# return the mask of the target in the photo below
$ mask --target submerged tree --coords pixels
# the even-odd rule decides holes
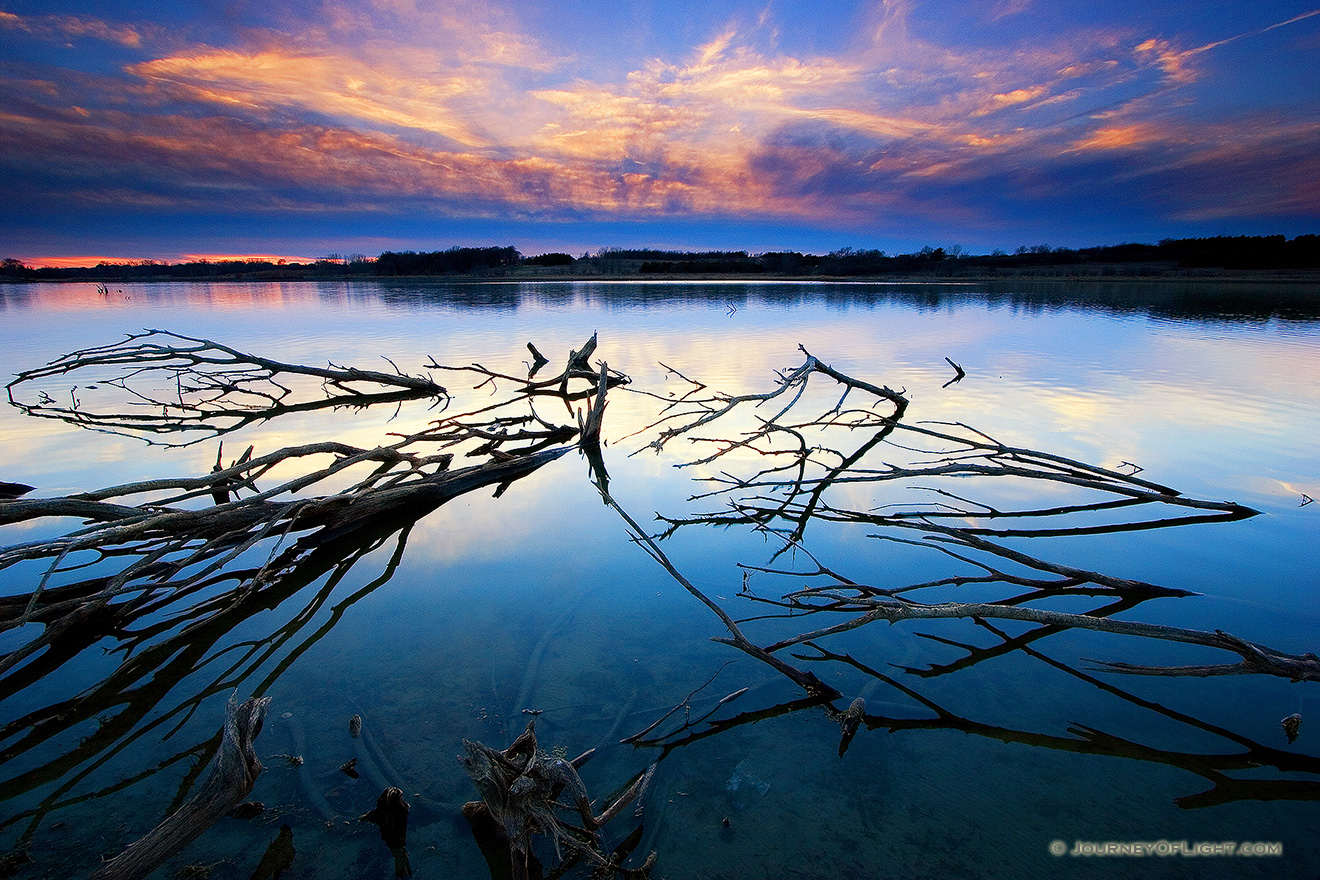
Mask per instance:
[[[361,447],[329,439],[258,454],[251,448],[227,467],[220,455],[212,472],[111,486],[65,496],[0,500],[0,525],[43,524],[77,516],[84,523],[59,535],[0,546],[0,568],[29,581],[29,589],[0,598],[0,631],[18,635],[0,657],[0,699],[11,697],[64,666],[103,638],[115,639],[121,660],[110,674],[81,693],[33,708],[0,727],[0,760],[14,769],[2,785],[6,800],[56,783],[37,808],[11,814],[0,827],[26,821],[27,840],[50,811],[88,797],[73,790],[118,753],[148,733],[177,731],[205,701],[242,685],[258,697],[355,602],[389,580],[400,561],[413,525],[448,501],[486,486],[499,496],[518,480],[569,452],[585,427],[589,446],[600,430],[599,411],[589,411],[581,424],[553,421],[537,413],[531,394],[520,389],[469,414],[447,415],[378,447]],[[218,343],[150,331],[148,338],[76,353],[20,376],[13,388],[54,376],[98,390],[110,383],[123,409],[38,405],[25,411],[96,429],[167,437],[197,431],[208,436],[303,409],[379,402],[377,395],[359,393],[352,382],[406,385],[404,394],[448,403],[448,393],[433,381],[346,368],[307,368],[244,354]],[[584,370],[595,339],[571,354],[563,371],[536,393],[573,404],[627,378]],[[382,573],[332,608],[329,622],[312,627],[336,588],[363,559],[393,540],[396,548]],[[183,760],[195,762],[167,813],[183,806],[200,770],[222,745],[219,736],[189,746],[133,781],[140,781]],[[307,604],[268,637],[223,646],[234,628],[297,597]],[[32,766],[14,760],[93,720],[97,729],[71,749]],[[316,376],[323,393],[288,405],[292,390],[276,376]],[[176,389],[163,413],[133,411],[157,387]],[[201,675],[205,683],[175,706],[160,706],[184,678]],[[276,668],[253,683],[249,679],[275,657]]]
[[[728,716],[723,707],[744,691],[736,691],[694,715],[693,693],[674,709],[684,708],[684,723],[658,734],[662,720],[629,740],[670,750],[710,735],[786,711],[817,707],[839,723],[841,756],[860,728],[952,729],[1052,748],[1122,756],[1183,766],[1214,781],[1213,790],[1178,801],[1187,808],[1243,799],[1320,799],[1320,783],[1234,779],[1225,773],[1265,765],[1289,772],[1320,773],[1316,759],[1277,750],[1164,708],[1037,652],[1032,643],[1073,628],[1204,646],[1236,654],[1237,662],[1156,668],[1119,661],[1089,661],[1099,672],[1175,676],[1265,674],[1300,681],[1320,681],[1320,660],[1313,653],[1290,654],[1231,635],[1115,618],[1151,599],[1192,596],[1189,592],[1057,562],[1024,551],[1024,539],[1097,535],[1235,521],[1258,513],[1237,503],[1197,499],[1129,473],[1005,443],[966,424],[906,422],[910,402],[903,393],[842,374],[803,350],[803,364],[780,372],[769,391],[737,395],[718,392],[670,367],[666,370],[689,390],[663,398],[659,418],[644,431],[657,451],[685,438],[701,450],[678,468],[725,468],[697,479],[709,487],[688,500],[723,505],[703,513],[657,517],[665,526],[657,535],[644,530],[604,484],[599,487],[605,501],[621,515],[638,545],[719,618],[728,633],[718,638],[787,677],[807,693],[803,701]],[[824,647],[831,637],[869,625],[943,618],[969,618],[1000,641],[983,649],[931,635],[925,637],[966,650],[967,659],[932,670],[903,669],[916,677],[942,676],[1013,651],[1021,651],[1123,699],[1247,747],[1242,753],[1221,756],[1177,755],[1079,727],[1073,739],[1004,729],[959,717],[867,663]],[[770,613],[738,620],[671,562],[662,544],[681,530],[701,526],[750,529],[778,546],[769,564],[742,563],[741,599],[770,608]],[[810,548],[810,533],[832,525],[865,528],[871,539],[932,552],[954,569],[913,583],[891,583],[844,574],[841,566],[824,563]],[[931,719],[896,719],[867,714],[865,698],[881,686],[893,688],[934,713]],[[811,665],[830,663],[852,668],[871,678],[861,694],[848,698],[791,658]],[[766,643],[747,635],[758,620],[833,621]],[[1038,605],[1064,596],[1105,600],[1082,614]],[[990,620],[1019,620],[1037,627],[1016,637],[999,631]],[[924,601],[922,596],[971,589],[981,594],[970,601]],[[765,595],[758,585],[768,578],[787,585],[778,595]],[[777,563],[783,556],[802,560],[805,566]],[[926,500],[906,501],[916,491]]]

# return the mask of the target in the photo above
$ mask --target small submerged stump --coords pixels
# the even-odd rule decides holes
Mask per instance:
[[[642,773],[601,814],[594,814],[590,798],[573,762],[551,756],[538,748],[533,719],[509,747],[501,751],[466,739],[463,744],[467,754],[458,758],[482,798],[464,805],[463,812],[487,861],[493,879],[534,880],[542,876],[542,865],[531,849],[536,835],[549,836],[559,860],[586,860],[608,876],[646,877],[654,860],[652,856],[641,869],[623,869],[621,853],[604,853],[597,830],[621,813],[624,807],[643,795],[654,773],[654,764]],[[573,809],[580,826],[556,814],[556,810]]]
[[[279,880],[282,874],[291,867],[296,854],[291,826],[285,822],[280,827],[277,837],[269,844],[249,880]]]
[[[865,716],[866,710],[865,699],[859,696],[853,700],[849,707],[842,715],[840,721],[842,732],[838,752],[839,756],[843,757]]]
[[[388,787],[381,793],[374,808],[361,817],[362,821],[370,822],[377,825],[382,839],[395,859],[395,878],[412,877],[412,871],[406,849],[408,817],[410,806],[404,799],[402,790],[396,787]]]

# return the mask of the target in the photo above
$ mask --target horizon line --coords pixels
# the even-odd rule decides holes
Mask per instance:
[[[374,263],[380,255],[330,253],[315,257],[262,253],[178,254],[179,260],[136,257],[83,256],[18,258],[10,256],[3,257],[6,263],[14,259],[26,269],[92,269],[100,266],[185,265],[228,262],[265,263],[276,265],[308,265],[323,261],[349,263],[359,259]],[[654,252],[658,254],[727,254],[746,253],[750,258],[775,253],[796,253],[823,257],[847,251],[857,253],[878,252],[887,256],[911,256],[939,249],[956,258],[1019,255],[1032,252],[1043,253],[1048,244],[1033,246],[1019,246],[1012,251],[996,248],[985,253],[970,253],[957,245],[936,248],[926,245],[923,249],[907,253],[891,253],[879,248],[854,248],[846,246],[822,253],[803,251],[770,250],[754,252],[745,248],[684,250],[677,248],[603,246],[572,259],[598,258],[612,251],[633,252]],[[1183,238],[1163,238],[1156,242],[1128,240],[1107,244],[1094,244],[1081,247],[1052,247],[1049,252],[1075,252],[1132,245],[1156,246],[1168,241],[1231,239],[1259,239],[1282,238],[1285,242],[1312,236],[1318,233],[1301,233],[1290,237],[1281,233],[1259,235],[1220,235]],[[452,245],[434,250],[385,250],[380,253],[437,253],[455,249],[482,249],[490,247],[512,247],[524,258],[565,252],[553,251],[528,255],[512,245]]]

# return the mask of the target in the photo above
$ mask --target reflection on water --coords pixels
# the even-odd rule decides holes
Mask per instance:
[[[216,876],[251,876],[266,852],[286,877],[390,876],[397,862],[375,826],[358,821],[393,784],[412,802],[406,849],[418,875],[488,876],[489,870],[457,808],[477,795],[456,759],[465,738],[505,747],[536,710],[538,743],[551,756],[599,750],[581,772],[588,791],[602,798],[662,755],[643,816],[607,829],[606,853],[640,822],[644,831],[630,866],[655,849],[658,876],[1032,876],[1058,873],[1051,840],[1282,841],[1280,858],[1143,858],[1138,869],[1153,876],[1314,876],[1319,763],[1311,736],[1314,685],[1255,675],[1200,679],[1116,675],[1079,658],[1153,665],[1219,664],[1236,659],[1208,648],[987,618],[870,624],[774,652],[850,699],[863,695],[866,715],[841,756],[840,720],[775,669],[709,638],[728,635],[717,619],[631,541],[626,523],[602,501],[587,461],[573,451],[494,491],[470,492],[310,544],[234,548],[214,572],[182,571],[197,587],[184,604],[155,597],[133,618],[80,629],[7,670],[0,682],[2,843],[31,857],[18,876],[83,875],[159,822],[206,772],[229,693],[272,698],[257,750],[266,767],[249,798],[266,806],[253,819],[224,818],[157,874],[210,865]],[[661,544],[677,570],[740,620],[763,646],[833,622],[748,600],[844,583],[890,589],[956,578],[927,588],[942,601],[1000,600],[1068,575],[1002,557],[987,570],[982,546],[956,544],[869,539],[905,509],[908,523],[968,525],[1030,559],[1199,595],[1134,601],[1102,584],[1060,586],[1040,607],[1137,620],[1234,634],[1288,653],[1315,650],[1320,622],[1296,592],[1314,577],[1314,452],[1320,409],[1314,316],[1297,293],[1271,303],[1208,289],[1047,291],[843,285],[327,285],[135,285],[114,302],[72,286],[3,287],[4,337],[11,372],[154,325],[303,363],[381,367],[380,355],[418,373],[429,357],[518,375],[530,340],[557,361],[599,329],[602,358],[658,397],[611,392],[603,455],[611,498],[650,529],[653,510],[680,524]],[[1087,509],[1054,481],[985,478],[961,452],[962,474],[922,472],[903,484],[839,483],[815,508],[801,548],[783,554],[772,517],[799,517],[812,494],[745,484],[767,461],[741,447],[700,468],[672,468],[710,450],[677,437],[662,453],[631,454],[655,435],[639,434],[692,386],[657,364],[732,394],[766,390],[775,369],[801,362],[800,343],[836,368],[905,393],[908,424],[964,422],[1000,441],[1176,488],[1192,501],[1232,500],[1266,515],[1138,532],[1107,527],[1145,518],[1126,506]],[[0,417],[0,479],[36,484],[38,499],[122,483],[211,472],[215,449],[174,450],[28,418],[12,407]],[[275,418],[230,434],[226,459],[329,438],[367,448],[422,429],[437,413],[407,403]],[[457,398],[448,413],[472,412],[513,393],[509,381],[433,372]],[[68,573],[52,590],[103,583],[124,567],[122,553]],[[877,445],[866,467],[909,464],[929,434]],[[0,593],[28,594],[52,559],[0,569]],[[832,467],[855,450],[828,429],[811,444],[814,466]],[[572,409],[547,398],[532,408],[547,423],[577,425]],[[1113,876],[1112,860],[1063,858],[1070,873]],[[78,527],[66,519],[58,530],[5,528],[6,547]],[[745,481],[732,507],[710,493],[725,472]],[[273,589],[243,594],[271,559],[282,559]],[[1026,537],[1082,517],[1092,533]],[[641,746],[619,745],[682,704]],[[1280,720],[1296,712],[1304,721],[1291,745]],[[966,367],[967,378],[951,387],[946,355]],[[728,528],[735,512],[759,528]],[[849,398],[872,419],[889,413]]]
[[[1027,313],[1063,310],[1139,315],[1177,321],[1258,324],[1274,319],[1308,322],[1320,319],[1320,300],[1314,284],[1297,282],[1203,281],[1070,281],[1009,280],[920,282],[698,281],[561,281],[474,283],[411,279],[398,281],[217,283],[211,282],[127,283],[101,293],[91,284],[0,284],[0,309],[11,313],[35,309],[48,313],[92,311],[102,313],[141,307],[241,311],[254,308],[291,310],[318,306],[332,308],[385,306],[395,310],[446,309],[492,312],[580,306],[626,310],[649,306],[757,304],[789,307],[823,304],[839,306],[889,306],[924,311],[972,305]]]

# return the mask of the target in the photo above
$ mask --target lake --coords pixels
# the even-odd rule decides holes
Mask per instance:
[[[400,863],[374,824],[360,821],[390,784],[411,801],[405,857],[417,877],[492,876],[460,806],[479,797],[460,760],[467,740],[504,750],[532,719],[546,760],[598,750],[579,770],[597,810],[654,763],[647,790],[601,831],[605,855],[640,826],[628,867],[656,852],[653,876],[667,878],[1310,877],[1320,874],[1320,701],[1315,684],[1268,675],[1127,675],[1104,661],[1162,668],[1237,663],[1242,657],[1216,647],[1003,618],[879,620],[843,630],[876,603],[985,603],[1098,616],[1234,636],[1294,656],[1319,649],[1320,503],[1320,289],[1302,286],[1196,283],[1056,284],[308,282],[0,285],[0,342],[8,375],[155,328],[287,363],[428,375],[449,394],[285,408],[273,417],[174,432],[186,388],[176,371],[74,371],[17,383],[0,415],[0,479],[36,487],[25,499],[53,499],[122,484],[208,475],[217,462],[319,442],[454,452],[451,470],[492,461],[491,435],[576,424],[589,399],[517,398],[536,345],[552,378],[594,333],[598,361],[628,378],[608,391],[599,463],[572,448],[535,468],[423,509],[384,514],[369,535],[292,520],[193,566],[186,597],[125,592],[107,607],[130,609],[11,662],[0,677],[0,848],[19,877],[85,876],[167,818],[206,777],[230,696],[270,698],[255,752],[265,766],[248,799],[265,805],[253,818],[222,817],[151,876],[280,877],[392,877]],[[111,553],[20,558],[11,551],[83,529],[81,516],[66,514],[4,525],[0,597],[108,582],[164,538],[140,537]],[[760,647],[833,626],[839,630],[771,652],[840,695],[821,701],[762,658],[722,641],[731,633],[704,597]],[[44,631],[41,621],[15,625],[26,598],[7,613],[0,651],[17,652]],[[779,390],[775,399],[692,425],[735,397]],[[1160,843],[1154,855],[1098,855],[1108,843]],[[286,385],[313,402],[335,390],[295,376]],[[267,491],[300,466],[287,461],[255,482]],[[813,362],[857,381],[850,389],[822,370],[780,386]],[[533,849],[550,874],[556,850],[541,833]],[[1265,844],[1256,856],[1225,854],[1221,842]],[[298,499],[352,486],[338,474]],[[437,437],[462,427],[464,442],[441,448]],[[505,436],[493,459],[526,451]],[[206,492],[182,506],[217,511]],[[215,384],[207,391],[223,403],[239,392]],[[678,708],[636,744],[621,743]],[[1301,716],[1295,742],[1280,722]]]

